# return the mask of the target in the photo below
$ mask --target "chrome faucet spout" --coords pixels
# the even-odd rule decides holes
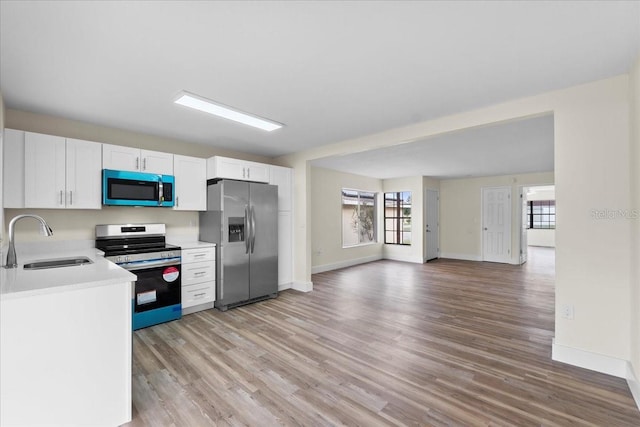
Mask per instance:
[[[10,222],[8,231],[9,241],[6,261],[5,268],[16,268],[18,264],[17,265],[17,260],[15,248],[15,225],[17,221],[23,218],[32,218],[37,220],[40,222],[42,234],[46,236],[53,236],[53,231],[42,217],[36,215],[30,214],[24,214],[14,217]]]

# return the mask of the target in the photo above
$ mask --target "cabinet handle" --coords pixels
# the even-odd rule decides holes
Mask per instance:
[[[138,170],[139,170],[139,157],[136,157],[136,164],[135,169]]]
[[[250,178],[250,168],[247,168],[247,178],[251,179]]]
[[[194,294],[194,297],[197,298],[201,297],[207,294],[205,293],[207,292],[203,292],[203,293]]]
[[[246,176],[245,169],[243,166],[243,178],[247,177]]]
[[[194,275],[196,276],[200,276],[205,274],[207,273],[202,271],[200,272],[195,272]]]
[[[176,207],[179,207],[179,196],[176,196]]]
[[[74,191],[70,190],[70,205],[73,205],[73,192]]]
[[[143,161],[143,165],[142,169],[143,171],[146,170],[146,160],[148,159],[144,158]]]
[[[207,255],[206,253],[198,253],[200,254],[196,254],[195,253],[194,258],[203,257]]]
[[[60,205],[63,205],[64,204],[63,197],[63,190],[60,190]]]

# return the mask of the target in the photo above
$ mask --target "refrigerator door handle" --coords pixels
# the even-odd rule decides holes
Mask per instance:
[[[252,233],[249,217],[249,207],[247,204],[245,207],[244,225],[245,225],[244,235],[245,247],[245,253],[249,255],[251,235]]]
[[[256,215],[254,206],[253,208],[252,206],[252,236],[251,251],[253,254],[254,250],[256,234],[256,220],[255,215]]]
[[[224,246],[221,245],[220,247],[215,249],[220,251],[220,266],[218,266],[220,277],[218,281],[220,283],[216,283],[216,288],[220,290],[220,300],[224,300],[224,267],[223,269],[224,263]]]

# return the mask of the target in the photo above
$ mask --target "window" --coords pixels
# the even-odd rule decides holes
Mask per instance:
[[[342,189],[342,223],[343,247],[347,247],[376,242],[376,193],[346,189]]]
[[[555,200],[537,200],[537,201],[528,201],[528,214],[529,228],[534,229],[555,229]]]
[[[384,201],[385,231],[385,244],[411,245],[411,192],[394,192],[392,193],[385,193]]]

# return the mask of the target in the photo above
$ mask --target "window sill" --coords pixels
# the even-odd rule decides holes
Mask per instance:
[[[380,243],[378,242],[368,242],[370,243],[365,243],[353,245],[345,246],[343,244],[342,249],[356,248],[361,247],[374,245],[378,245]]]

